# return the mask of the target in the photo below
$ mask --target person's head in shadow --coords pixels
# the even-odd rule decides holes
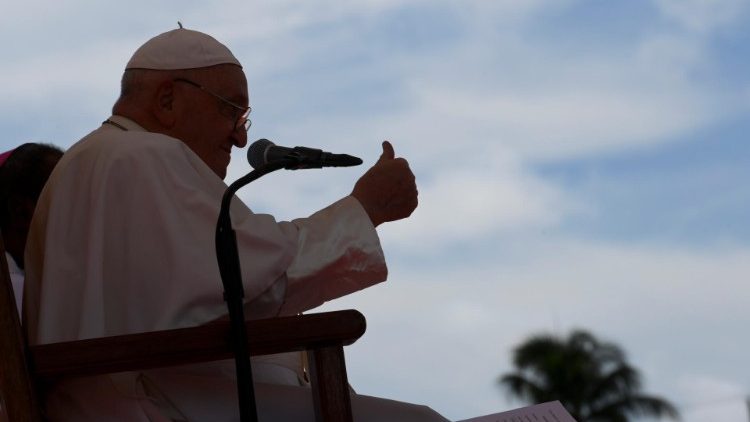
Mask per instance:
[[[0,172],[0,226],[6,250],[11,256],[20,269],[24,268],[24,252],[27,235],[37,200],[51,172],[64,153],[61,149],[52,145],[36,143],[26,143],[0,157]]]

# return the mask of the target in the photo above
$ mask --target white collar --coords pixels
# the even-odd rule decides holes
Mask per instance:
[[[145,132],[146,130],[136,122],[128,118],[122,116],[116,115],[112,115],[102,123],[104,124],[108,124],[121,130],[130,131],[136,131]]]

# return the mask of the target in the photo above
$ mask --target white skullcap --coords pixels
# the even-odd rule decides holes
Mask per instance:
[[[202,68],[222,64],[234,64],[241,67],[241,65],[228,48],[209,35],[196,31],[180,28],[163,33],[152,38],[140,47],[133,55],[127,64],[125,69],[137,69],[170,70]]]

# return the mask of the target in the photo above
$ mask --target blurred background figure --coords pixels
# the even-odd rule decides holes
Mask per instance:
[[[23,284],[24,276],[24,253],[27,235],[29,227],[39,195],[53,169],[64,153],[61,149],[53,145],[36,143],[26,143],[10,151],[0,154],[0,227],[6,252],[6,256],[16,299],[16,304],[20,313],[22,305]]]

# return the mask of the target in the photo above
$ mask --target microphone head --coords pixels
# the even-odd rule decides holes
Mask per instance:
[[[247,154],[247,158],[249,163],[252,167],[256,169],[266,164],[267,162],[266,157],[266,153],[269,148],[275,145],[275,144],[267,139],[263,138],[254,142],[248,149]]]

